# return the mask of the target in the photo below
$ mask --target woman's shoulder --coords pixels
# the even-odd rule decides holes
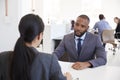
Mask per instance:
[[[1,52],[0,55],[0,61],[5,61],[10,58],[11,54],[12,56],[13,51],[3,51],[5,52]]]
[[[47,53],[43,52],[39,52],[37,49],[33,48],[34,52],[36,53],[34,61],[36,63],[37,61],[38,65],[40,63],[47,64],[47,63],[49,64],[53,61],[51,60],[56,60],[57,59],[55,55],[56,54]]]
[[[3,79],[6,78],[7,79],[8,78],[6,74],[8,73],[8,69],[10,64],[11,58],[13,52],[11,51],[3,51],[5,52],[1,52],[0,55],[0,74],[1,72],[0,77],[2,73],[2,75],[4,75]]]
[[[44,58],[49,60],[50,59],[55,58],[55,54],[47,53],[42,52],[38,52],[37,54],[39,58]]]
[[[14,51],[2,51],[4,52],[0,52],[0,56],[3,56],[8,55]]]
[[[40,61],[44,61],[49,62],[53,59],[57,59],[55,55],[56,54],[47,53],[43,52],[39,52],[37,51],[36,55],[36,59]]]

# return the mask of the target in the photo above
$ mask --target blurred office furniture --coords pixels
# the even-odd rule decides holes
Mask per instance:
[[[115,38],[119,40],[117,41],[120,41],[120,32],[119,32],[115,33],[116,38],[115,36]]]
[[[115,50],[117,46],[117,44],[115,42],[114,34],[114,30],[112,29],[108,30],[104,30],[102,34],[102,42],[105,43],[109,43],[113,45],[113,50],[112,48],[113,54],[114,56],[116,51],[117,50]]]
[[[63,36],[58,37],[53,39],[54,45],[54,51],[60,43],[63,38]],[[61,58],[58,59],[61,61],[68,61],[68,53],[65,52]]]
[[[116,32],[118,33],[115,33],[115,39],[117,40],[118,44],[118,49],[120,49],[120,32]]]
[[[114,30],[113,29],[111,30],[104,30],[102,34],[102,37],[103,43],[113,43],[114,41]]]
[[[54,48],[55,50],[60,43],[63,38],[63,36],[61,36],[59,37],[53,38],[54,44]]]
[[[98,35],[98,27],[95,31],[95,29],[89,29],[88,32],[90,32],[90,33]]]
[[[59,42],[61,39],[57,39],[60,37],[65,35],[66,33],[66,28],[64,24],[48,24],[50,25],[46,25],[44,32],[43,39],[43,52],[52,53],[54,50],[56,46],[55,45],[56,42],[55,41]]]

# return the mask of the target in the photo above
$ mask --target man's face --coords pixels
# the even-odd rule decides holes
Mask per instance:
[[[80,37],[88,30],[89,26],[87,25],[89,25],[89,21],[86,19],[79,17],[78,17],[75,23],[74,28],[74,32],[76,36]]]

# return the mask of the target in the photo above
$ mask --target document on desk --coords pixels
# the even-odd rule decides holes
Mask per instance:
[[[61,67],[61,69],[63,73],[68,72],[70,72],[72,76],[73,79],[71,80],[120,80],[120,74],[119,76],[120,72],[120,67],[118,66],[109,66],[107,65],[101,66],[94,68],[88,68],[81,70],[76,70],[71,67],[73,63],[69,62],[67,62],[59,61],[59,63]]]
[[[70,72],[72,76],[73,79],[71,80],[79,80],[79,79],[78,75],[80,74],[75,74],[79,71],[77,70],[76,70],[71,67],[73,63],[71,62],[69,62],[59,61],[59,63],[61,67],[62,73],[64,74],[66,72]]]
[[[61,69],[63,73],[72,71],[72,68],[71,67],[73,63],[69,62],[59,61],[59,63],[61,67]]]

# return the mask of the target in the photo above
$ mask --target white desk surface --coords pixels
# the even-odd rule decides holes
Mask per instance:
[[[107,66],[102,66],[94,68],[89,68],[82,70],[76,70],[71,68],[71,65],[74,63],[66,62],[59,61],[61,68],[63,73],[68,72],[70,72],[73,78],[73,80],[120,80],[120,67],[116,66],[109,66],[105,65]],[[80,79],[77,79],[78,78]]]

